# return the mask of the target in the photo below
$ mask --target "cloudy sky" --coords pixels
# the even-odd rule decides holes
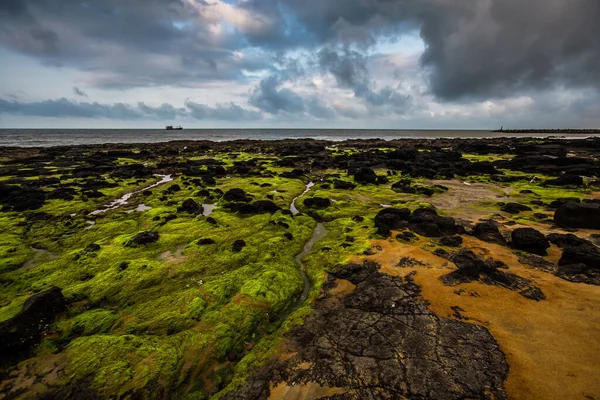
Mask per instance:
[[[0,127],[159,127],[171,123],[192,127],[217,127],[438,128],[490,129],[500,127],[600,127],[600,0],[78,0],[0,0]]]

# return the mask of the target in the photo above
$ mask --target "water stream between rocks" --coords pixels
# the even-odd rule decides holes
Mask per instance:
[[[306,188],[303,193],[298,196],[294,198],[290,206],[290,211],[291,211],[293,215],[297,215],[299,212],[295,205],[296,200],[304,196],[309,191],[312,186],[314,186],[314,184],[311,180],[306,186]]]
[[[296,310],[301,307],[308,297],[311,286],[311,281],[306,272],[306,270],[302,260],[311,252],[316,242],[317,242],[327,236],[328,232],[323,223],[318,223],[313,232],[312,236],[305,244],[302,252],[301,252],[295,256],[294,260],[299,269],[299,271],[303,279],[304,285],[302,293],[299,299],[290,307],[280,314],[278,320],[283,321]],[[306,194],[314,184],[313,182],[309,182],[306,186],[306,188],[302,194],[294,198],[290,206],[290,211],[296,216],[299,212],[295,206],[295,201]]]
[[[93,211],[88,215],[96,215],[107,211],[112,210],[127,204],[129,199],[136,194],[155,187],[173,180],[172,175],[161,175],[157,174],[153,176],[161,177],[161,180],[151,185],[141,189],[128,193],[124,195],[120,198],[113,201],[103,208]]]

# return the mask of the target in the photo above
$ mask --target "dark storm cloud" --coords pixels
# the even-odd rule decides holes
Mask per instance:
[[[149,106],[142,102],[139,102],[137,105],[140,111],[146,115],[151,116],[157,118],[171,120],[175,119],[179,117],[185,117],[187,114],[187,110],[184,108],[177,108],[170,104],[164,103],[158,107]]]
[[[530,89],[542,90],[555,87],[600,87],[600,2],[596,0],[464,0],[460,1],[426,0],[415,1],[409,0],[282,0],[302,26],[320,43],[350,43],[366,46],[376,41],[378,37],[393,37],[410,28],[418,29],[427,48],[421,60],[422,65],[428,68],[431,89],[435,95],[442,99],[502,97]],[[321,56],[341,86],[352,86],[364,73],[360,56],[349,54],[342,60],[327,52]]]
[[[36,102],[28,102],[8,101],[0,98],[0,114],[8,114],[29,116],[50,117],[70,117],[93,118],[106,118],[127,120],[130,119],[137,119],[145,117],[140,111],[129,105],[121,103],[117,103],[110,105],[106,105],[97,103],[79,102],[72,102],[64,98],[56,100],[48,100]]]
[[[250,98],[249,103],[259,109],[272,114],[276,114],[281,111],[294,113],[303,112],[305,107],[303,98],[291,89],[279,87],[284,83],[276,76],[273,75],[260,81],[259,85],[253,91]]]
[[[36,57],[46,64],[70,66],[90,73],[92,84],[112,88],[165,85],[197,86],[207,81],[220,80],[247,81],[249,72],[273,71],[272,63],[286,54],[299,49],[318,55],[318,66],[333,75],[340,87],[352,89],[356,96],[373,106],[388,100],[401,101],[402,94],[391,94],[388,89],[377,89],[366,69],[365,59],[379,39],[396,38],[410,30],[419,31],[426,47],[420,63],[427,69],[430,91],[442,100],[481,99],[510,96],[520,92],[558,88],[600,88],[600,0],[361,0],[229,0],[218,4],[201,0],[129,0],[84,1],[80,0],[1,0],[0,5],[0,44],[16,51]],[[306,112],[307,106],[296,92],[266,78],[251,95],[252,104],[270,113],[285,112]]]
[[[261,113],[244,108],[234,103],[224,103],[226,104],[217,103],[215,107],[210,106],[189,101],[186,101],[186,106],[189,110],[189,115],[195,119],[204,120],[240,121],[249,121],[262,119]]]
[[[73,92],[78,96],[84,97],[86,98],[88,97],[87,93],[77,87],[73,87]]]
[[[262,115],[258,112],[244,108],[234,103],[218,104],[214,107],[189,101],[185,102],[186,108],[177,108],[170,104],[165,103],[157,107],[153,107],[141,102],[135,105],[121,103],[109,104],[102,104],[95,102],[72,102],[64,98],[56,100],[48,100],[36,102],[21,102],[14,100],[0,99],[0,114],[4,114],[43,117],[104,118],[122,120],[153,119],[160,120],[172,120],[178,118],[192,118],[202,120],[214,120],[233,121],[254,120],[261,119]]]
[[[401,93],[390,87],[385,87],[378,90],[374,89],[375,83],[371,80],[367,64],[367,56],[359,51],[344,46],[340,48],[327,47],[317,53],[318,63],[323,71],[331,73],[340,87],[353,90],[355,97],[364,100],[369,106],[391,106],[395,108],[396,112],[402,113],[408,106],[410,101],[410,97]]]
[[[455,99],[463,97],[503,97],[528,89],[546,89],[554,87],[600,87],[600,2],[596,0],[484,0],[460,2],[460,6],[440,6],[433,1],[423,12],[421,34],[427,46],[421,63],[431,68],[431,87],[434,93],[444,99]]]
[[[19,52],[33,56],[50,65],[75,67],[91,74],[93,85],[112,88],[165,85],[193,85],[201,81],[243,79],[245,71],[252,71],[268,67],[268,60],[253,53],[243,58],[236,52],[245,46],[246,40],[238,33],[215,34],[211,29],[213,21],[208,17],[200,14],[197,8],[182,0],[130,0],[126,2],[115,0],[91,1],[63,0],[2,0],[0,4],[0,44]]]

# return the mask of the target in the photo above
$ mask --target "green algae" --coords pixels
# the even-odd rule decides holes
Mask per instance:
[[[5,213],[0,219],[0,260],[0,277],[4,283],[0,298],[0,321],[14,316],[31,294],[54,285],[59,286],[70,303],[68,311],[59,317],[52,328],[57,334],[46,337],[38,354],[39,359],[49,352],[63,355],[66,385],[89,382],[101,397],[128,398],[134,393],[142,397],[217,398],[245,380],[249,374],[275,354],[287,331],[304,322],[330,271],[371,249],[370,239],[377,238],[372,222],[374,216],[385,206],[416,208],[429,205],[421,195],[398,193],[390,188],[400,174],[390,175],[390,182],[382,185],[360,185],[348,190],[333,188],[334,173],[343,181],[355,182],[346,172],[330,170],[298,179],[284,178],[279,175],[293,168],[279,166],[277,157],[247,152],[209,152],[174,156],[179,161],[215,159],[229,169],[239,162],[257,162],[249,176],[230,175],[217,177],[214,185],[207,185],[195,176],[175,176],[173,181],[132,197],[128,205],[92,216],[88,213],[127,193],[147,187],[157,179],[104,179],[117,186],[100,190],[105,196],[99,199],[87,199],[78,195],[72,200],[50,200],[38,211],[50,214],[51,220],[27,220],[17,213]],[[233,188],[243,189],[253,201],[270,199],[285,211],[311,180],[317,184],[296,204],[301,214],[295,216],[279,211],[273,214],[243,215],[226,211],[221,194]],[[318,221],[323,221],[328,233],[302,261],[311,284],[307,300],[282,321],[280,317],[296,304],[304,286],[304,281],[294,260],[311,236]],[[209,218],[180,211],[179,207],[186,198],[201,203],[217,204]],[[17,269],[32,257],[31,246],[55,252],[58,257],[26,270]],[[147,245],[131,245],[132,237],[143,231],[158,232],[159,240]],[[332,199],[331,206],[321,210],[308,209],[302,200],[312,197]],[[556,188],[541,189],[536,183],[532,189],[540,196],[523,196],[523,201],[554,198]],[[343,158],[362,150],[341,147],[329,149],[333,156]],[[524,173],[521,181],[501,186],[514,189],[511,196],[529,184]],[[466,155],[472,161],[507,159],[509,155],[488,156]],[[113,162],[118,165],[138,164],[134,158],[118,158]],[[84,181],[80,179],[61,179],[61,183],[76,186]],[[140,202],[152,208],[141,212],[133,211]],[[410,179],[412,185],[427,185],[427,179]],[[238,251],[232,245],[242,239],[246,245]],[[203,238],[213,239],[212,245],[198,243]],[[195,171],[205,171],[207,166],[197,166]],[[377,170],[377,175],[387,175],[387,170]],[[179,185],[180,191],[169,190],[174,185]],[[92,242],[100,248],[87,249]],[[382,148],[374,151],[385,152],[390,148]]]

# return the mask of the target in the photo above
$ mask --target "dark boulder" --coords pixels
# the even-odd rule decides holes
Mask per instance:
[[[364,281],[372,274],[378,271],[380,267],[379,265],[371,261],[365,261],[361,264],[348,264],[344,266],[340,266],[336,267],[337,272],[331,274],[339,279],[344,279],[349,281],[354,284],[358,284]]]
[[[396,239],[403,242],[411,242],[417,239],[417,237],[413,232],[409,231],[404,231],[396,235]]]
[[[533,210],[529,207],[525,205],[517,203],[507,203],[501,207],[501,211],[503,211],[512,214],[517,214],[524,211],[531,211]]]
[[[583,178],[578,175],[568,174],[564,174],[559,177],[555,179],[546,181],[545,184],[555,186],[579,186],[583,185]]]
[[[354,175],[354,180],[359,183],[364,184],[376,184],[377,182],[377,175],[372,169],[364,167],[358,170]]]
[[[499,270],[507,268],[503,262],[489,259],[485,260],[482,259],[470,250],[463,248],[450,259],[459,269],[439,278],[447,285],[455,285],[475,281],[479,281],[486,284],[501,286],[514,291],[518,291],[520,295],[529,299],[537,301],[545,299],[543,292],[538,288],[532,285],[531,281],[522,277],[506,272]]]
[[[207,217],[206,220],[206,222],[210,223],[212,225],[217,225],[217,221],[212,217]]]
[[[27,352],[30,348],[38,343],[49,324],[53,322],[57,314],[65,311],[67,303],[59,287],[53,287],[45,291],[35,294],[26,300],[20,312],[15,316],[7,320],[0,322],[0,352],[3,357],[14,357],[23,352]]]
[[[351,190],[357,187],[356,186],[354,183],[337,179],[335,179],[333,184],[335,189],[350,190]]]
[[[2,184],[4,185],[0,185],[0,204],[2,204],[6,210],[20,211],[33,210],[41,208],[46,200],[46,193],[42,190],[38,188],[24,187],[23,188],[16,186]]]
[[[145,245],[153,243],[159,240],[159,236],[158,232],[153,232],[147,231],[149,232],[142,232],[137,234],[132,240],[133,243],[137,245]]]
[[[430,237],[441,237],[447,235],[463,234],[465,229],[461,226],[456,224],[454,218],[439,216],[434,208],[419,208],[412,213],[409,220],[409,226],[411,230],[423,236]]]
[[[414,194],[417,192],[416,189],[403,181],[400,181],[395,183],[391,186],[392,190],[396,191],[397,192],[410,194]]]
[[[506,241],[500,232],[498,228],[498,224],[493,221],[483,221],[485,222],[480,222],[475,225],[471,233],[472,235],[481,240],[492,243],[496,243],[502,245],[506,245]]]
[[[172,185],[166,189],[166,192],[170,193],[174,193],[180,191],[181,191],[181,187],[177,184],[174,184]]]
[[[446,236],[440,239],[440,244],[444,246],[453,247],[458,247],[462,245],[463,241],[462,237],[461,237],[457,235],[453,236]]]
[[[224,193],[223,198],[225,200],[231,202],[248,202],[251,200],[244,190],[237,188],[233,188]]]
[[[389,181],[387,177],[385,176],[378,176],[376,182],[376,184],[381,185],[389,183]]]
[[[57,199],[66,200],[68,201],[73,200],[76,193],[74,188],[68,187],[60,187],[53,191],[48,193],[47,195],[47,199]]]
[[[297,179],[301,178],[305,175],[305,171],[304,171],[300,169],[295,169],[291,171],[284,171],[278,175],[284,178],[295,179]]]
[[[97,190],[91,190],[83,192],[84,196],[91,199],[94,198],[100,198],[105,196],[105,195]]]
[[[580,263],[576,264],[559,265],[556,271],[556,275],[564,279],[572,282],[592,284],[595,285],[600,285],[600,270],[590,268],[584,264]]]
[[[274,202],[266,200],[260,200],[252,203],[252,205],[255,209],[255,213],[259,214],[270,213],[274,213],[280,210],[280,207],[275,204]]]
[[[242,214],[256,214],[257,210],[255,206],[254,205],[243,202],[239,202],[235,203],[228,203],[223,206],[223,208],[234,212],[238,212]]]
[[[99,245],[95,243],[90,243],[84,250],[84,251],[89,252],[95,252],[100,250],[101,249],[100,245]]]
[[[246,242],[243,240],[237,240],[233,243],[232,248],[232,250],[237,253],[238,252],[239,252],[246,246]]]
[[[331,201],[329,199],[325,198],[315,197],[311,197],[313,198],[308,198],[303,201],[304,205],[309,208],[324,209],[330,206],[331,205]]]
[[[197,203],[192,199],[186,199],[178,209],[178,211],[182,212],[186,212],[193,215],[199,215],[203,213],[203,207]]]
[[[600,270],[600,249],[593,245],[586,244],[584,245],[566,247],[563,251],[562,255],[558,263],[559,266],[564,266],[574,264],[585,264],[589,268],[597,270]]]
[[[570,202],[575,203],[579,203],[582,201],[578,198],[570,197],[572,198],[559,198],[551,202],[549,205],[552,208],[558,208]]]
[[[512,241],[511,246],[516,249],[543,256],[547,255],[547,250],[550,246],[550,244],[544,235],[538,231],[532,228],[519,228],[512,231],[511,236]]]
[[[405,227],[406,223],[410,216],[411,212],[408,208],[399,209],[390,207],[382,209],[374,218],[375,227],[378,229],[376,233],[383,235],[388,236],[391,230],[399,229]]]
[[[547,235],[547,240],[561,248],[571,247],[585,245],[589,245],[593,246],[592,242],[588,240],[580,238],[573,234],[567,234],[554,233]]]
[[[568,228],[577,228],[600,229],[600,207],[598,204],[590,203],[572,203],[570,202],[558,208],[554,215],[554,221],[559,227]]]

